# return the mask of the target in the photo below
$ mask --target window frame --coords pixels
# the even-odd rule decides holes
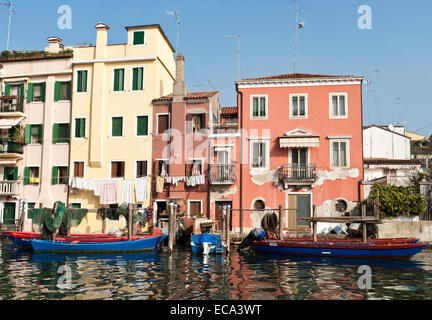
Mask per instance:
[[[250,97],[250,120],[267,120],[268,118],[269,113],[268,111],[269,107],[268,94],[251,94]],[[265,106],[265,116],[253,116],[253,99],[256,98],[261,98],[264,97],[266,105]],[[258,111],[260,110],[260,106],[258,106]]]
[[[85,166],[86,168],[85,161],[83,160],[74,160],[72,161],[72,165],[71,172],[68,174],[72,177],[77,177],[79,176],[75,176],[75,164],[78,163],[83,163],[83,176],[78,178],[84,178],[85,176]]]
[[[350,139],[348,138],[340,138],[334,137],[336,138],[329,138],[329,142],[330,160],[330,168],[333,169],[349,169],[350,167]],[[338,147],[339,165],[334,165],[333,152],[333,143],[335,143],[336,142],[345,142],[346,144],[346,151],[345,149],[346,155],[345,153],[346,161],[346,166],[340,166],[340,143]]]
[[[349,110],[348,105],[349,107],[348,98],[348,92],[330,92],[329,95],[329,118],[332,119],[347,119],[348,117],[348,112]],[[345,115],[342,116],[333,114],[333,105],[332,100],[334,96],[344,96],[345,98]],[[339,111],[339,97],[338,99],[338,113]]]
[[[291,93],[293,94],[289,94],[289,119],[308,119],[308,94],[306,93]],[[293,108],[293,99],[294,97],[301,98],[299,97],[304,97],[305,99],[305,115],[297,115],[297,116],[293,114],[294,109]]]
[[[146,34],[145,30],[134,30],[132,33],[132,46],[142,46],[146,45]],[[144,33],[143,39],[143,43],[141,44],[136,44],[134,43],[135,37],[135,33],[137,33],[140,32]]]
[[[72,126],[71,131],[72,129],[71,135],[73,139],[86,139],[87,135],[87,117],[75,117],[74,119],[73,117],[73,122],[71,128]],[[76,137],[76,120],[78,119],[83,119],[85,120],[84,137]]]
[[[124,160],[110,160],[110,164],[109,169],[110,169],[109,174],[111,179],[121,178],[125,178],[126,172],[126,165],[125,167],[126,161]],[[112,167],[113,163],[117,163],[119,162],[123,163],[123,177],[112,177]]]
[[[133,92],[143,92],[144,90],[144,82],[145,66],[143,65],[139,65],[137,66],[133,66],[130,68],[131,72],[130,77],[130,91]],[[142,74],[142,89],[133,89],[133,77],[134,69],[139,69],[137,68],[141,68],[143,69]]]
[[[33,98],[31,102],[28,103],[44,103],[44,101],[42,99],[43,95],[44,96],[42,91],[44,86],[42,85],[46,82],[32,82],[33,88]],[[35,101],[35,86],[40,86],[41,88],[41,94],[40,99],[42,100]],[[27,85],[27,89],[28,91],[28,87]],[[45,86],[46,88],[46,85]]]
[[[135,136],[138,138],[144,138],[149,136],[150,134],[150,114],[137,114],[135,118]],[[138,119],[139,117],[143,117],[146,116],[147,118],[147,134],[145,135],[139,135],[138,132]]]
[[[114,115],[110,117],[110,136],[108,137],[113,138],[124,138],[124,118],[125,117],[121,116]],[[122,132],[121,136],[113,136],[113,119],[116,118],[121,118],[122,120]]]
[[[250,164],[249,166],[251,170],[269,170],[270,164],[270,144],[268,139],[258,138],[254,138],[256,139],[250,139],[249,148],[249,158]],[[253,164],[253,144],[256,143],[263,143],[266,145],[265,154],[265,166],[261,167],[254,167]]]
[[[43,134],[44,128],[42,123],[40,124],[29,124],[30,128],[30,143],[27,144],[29,145],[41,145],[43,142]],[[32,136],[31,131],[33,126],[39,126],[41,128],[39,133],[43,132],[42,133],[41,135],[42,137],[42,141],[40,136],[38,136],[38,138],[39,142],[32,142]]]
[[[76,79],[74,85],[75,88],[74,88],[73,92],[77,94],[87,94],[88,92],[88,86],[89,72],[90,74],[89,69],[76,69],[75,72]],[[79,76],[78,78],[78,73],[82,71],[86,71],[86,86],[85,91],[78,91],[78,82]]]
[[[203,212],[203,200],[201,199],[188,199],[188,218],[191,218],[190,207],[190,203],[193,202],[199,202],[200,204],[200,214],[204,213]]]
[[[204,158],[190,158],[184,163],[186,164],[184,165],[189,164],[191,165],[191,169],[192,171],[193,162],[195,161],[199,161],[201,162],[201,166],[200,175],[203,175],[204,173]],[[191,176],[191,175],[192,174],[188,175]]]
[[[168,134],[166,133],[159,133],[159,116],[166,115],[168,115],[168,126],[167,130],[170,130],[171,128],[171,114],[169,113],[157,113],[156,116],[156,134],[159,135]]]
[[[112,85],[111,92],[114,93],[122,93],[126,92],[126,68],[124,67],[116,67],[112,69]],[[121,90],[115,90],[115,74],[116,70],[123,70],[123,89]]]
[[[135,178],[137,178],[148,177],[149,175],[149,165],[150,161],[147,159],[137,159],[139,160],[135,160]],[[138,167],[138,162],[142,162],[140,161],[144,162],[143,161],[147,162],[147,167],[146,165],[147,170],[146,175],[141,177],[138,177],[138,171],[137,173]]]

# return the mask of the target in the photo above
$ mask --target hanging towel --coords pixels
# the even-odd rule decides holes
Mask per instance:
[[[119,199],[120,199],[119,203],[134,203],[133,194],[133,184],[131,180],[127,180],[123,181],[120,181],[120,194]]]
[[[142,177],[144,178],[135,179],[134,181],[135,189],[136,201],[138,202],[142,202],[147,199],[148,199],[148,177]]]
[[[157,177],[156,178],[156,192],[158,193],[162,193],[163,191],[164,181],[164,177],[160,176],[159,176]]]
[[[117,198],[118,200],[117,193],[117,183],[115,182],[104,181],[103,183],[102,181],[101,187],[100,204],[116,204],[118,203]]]

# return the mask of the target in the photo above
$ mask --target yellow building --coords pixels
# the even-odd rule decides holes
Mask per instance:
[[[73,48],[73,85],[71,130],[70,181],[83,179],[88,184],[106,179],[117,178],[125,182],[140,177],[149,176],[151,172],[152,130],[152,99],[172,93],[175,74],[174,49],[159,25],[148,25],[127,27],[127,44],[107,44],[109,26],[99,22],[96,26],[96,46],[81,46]],[[108,207],[105,201],[101,201],[102,196],[85,186],[70,183],[68,203],[74,207],[93,208]],[[101,227],[100,221],[96,221],[96,214],[89,213],[77,232],[99,232]],[[149,178],[148,187],[148,198],[140,202],[133,196],[134,202],[141,203],[144,208],[149,205],[150,189],[151,182]],[[109,231],[110,222],[105,230]],[[119,197],[117,204],[122,203]],[[120,227],[125,226],[120,222]]]

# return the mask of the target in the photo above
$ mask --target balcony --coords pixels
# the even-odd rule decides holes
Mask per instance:
[[[209,180],[210,184],[217,185],[225,185],[234,184],[236,180],[236,174],[235,170],[236,164],[223,165],[213,164],[215,165],[210,165],[209,174]]]
[[[283,182],[286,188],[290,185],[311,185],[316,179],[316,164],[285,164],[279,168],[279,180]]]
[[[19,96],[3,96],[1,97],[0,98],[0,115],[4,117],[9,116],[23,116],[23,107],[19,100]]]
[[[22,142],[15,141],[11,140],[3,140],[5,141],[0,141],[0,158],[9,158],[13,159],[14,158],[18,158],[22,159],[24,143]]]
[[[0,181],[0,196],[15,196],[20,194],[20,182],[16,181]]]

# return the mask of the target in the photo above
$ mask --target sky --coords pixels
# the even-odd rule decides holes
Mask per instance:
[[[292,0],[128,0],[119,1],[105,0],[12,0],[15,12],[12,18],[9,50],[43,50],[47,45],[47,36],[54,35],[61,37],[66,46],[87,42],[95,45],[96,35],[94,26],[100,21],[110,26],[108,42],[113,44],[126,42],[126,26],[149,24],[160,24],[172,44],[176,46],[177,27],[173,16],[166,15],[166,11],[178,9],[181,14],[181,24],[179,51],[186,57],[185,76],[188,91],[219,90],[222,107],[236,105],[235,81],[237,77],[237,41],[224,37],[228,35],[240,35],[240,78],[274,75],[293,72],[295,21],[295,6]],[[309,73],[364,76],[366,80],[363,86],[363,114],[364,124],[402,124],[409,130],[429,136],[432,132],[432,18],[432,0],[297,0],[301,11],[299,20],[306,22],[305,27],[298,30],[297,61],[296,73]],[[8,7],[1,5],[0,10],[0,51],[6,50],[8,23]],[[69,5],[72,11],[72,28],[64,30],[58,28],[59,13],[58,8],[63,5]],[[371,29],[360,29],[357,22],[364,14],[357,11],[362,4],[371,8]]]

